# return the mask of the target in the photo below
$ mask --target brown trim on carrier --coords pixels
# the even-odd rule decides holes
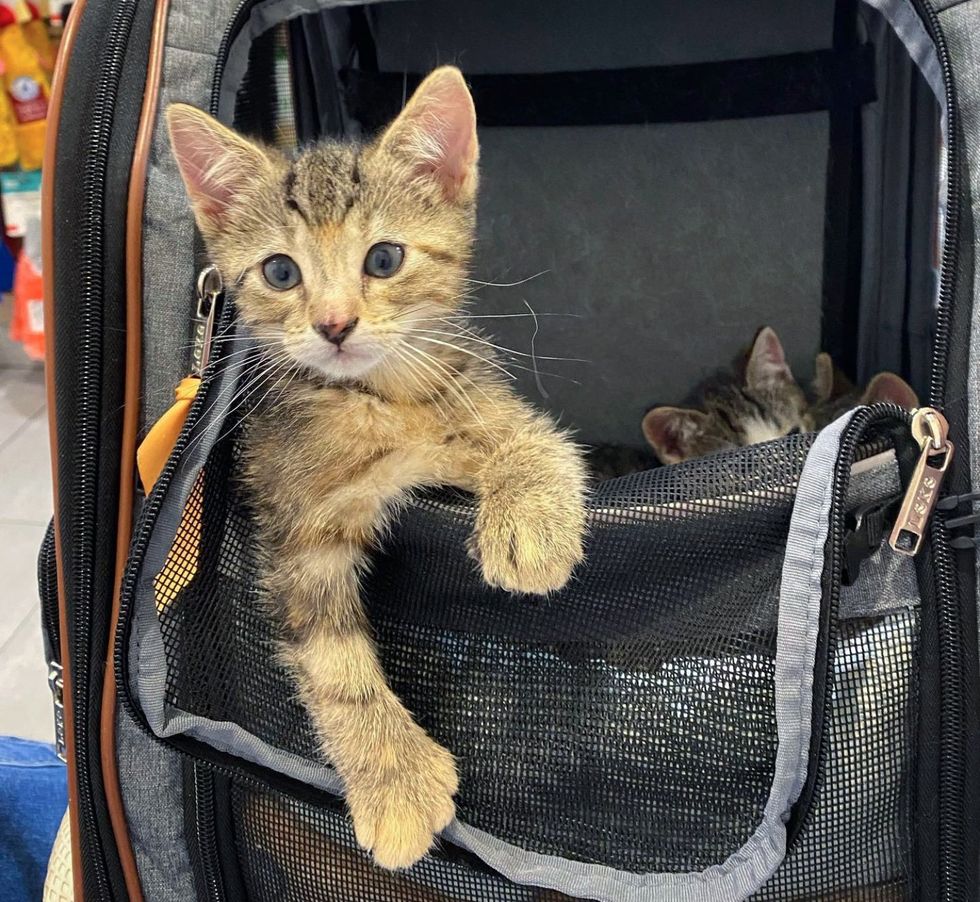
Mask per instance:
[[[113,659],[121,589],[131,538],[134,502],[136,449],[138,435],[141,368],[143,224],[147,171],[156,122],[170,0],[156,0],[143,101],[131,168],[127,201],[126,244],[126,339],[123,418],[121,442],[120,479],[116,548],[116,567],[101,712],[101,761],[106,801],[129,899],[133,902],[142,902],[143,897],[138,870],[129,837],[117,766],[116,749],[117,690]]]
[[[45,325],[45,375],[52,471],[53,506],[54,513],[53,532],[55,543],[60,629],[60,662],[62,666],[65,737],[73,883],[74,897],[81,901],[84,897],[82,865],[78,838],[79,834],[73,705],[69,651],[69,633],[67,603],[65,594],[58,510],[58,446],[56,425],[54,324],[55,312],[54,281],[54,188],[58,127],[69,60],[87,0],[76,0],[67,21],[59,49],[49,101],[45,149],[42,167],[42,184],[41,203],[43,304]]]

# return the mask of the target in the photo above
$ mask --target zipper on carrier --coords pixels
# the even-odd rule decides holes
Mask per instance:
[[[944,416],[933,408],[920,408],[913,413],[911,424],[912,434],[920,448],[920,455],[912,475],[888,543],[898,553],[913,557],[920,550],[927,527],[937,503],[944,478],[953,458],[955,447],[948,438],[949,426]]]
[[[210,100],[210,113],[217,118],[220,102],[221,86],[228,55],[232,44],[244,27],[253,7],[257,5],[262,0],[240,0],[224,33],[217,52],[212,84],[212,88]]]
[[[210,263],[199,272],[196,287],[196,314],[194,320],[194,333],[191,371],[192,375],[200,377],[210,361],[216,316],[220,297],[224,290],[223,280],[217,268]]]
[[[38,557],[37,574],[45,646],[48,656],[48,684],[52,695],[56,753],[61,760],[67,763],[67,748],[65,722],[63,668],[58,658],[60,654],[60,629],[58,601],[57,564],[54,541],[54,519],[49,522]]]
[[[48,663],[48,683],[52,696],[54,716],[55,740],[55,750],[58,758],[67,764],[67,750],[65,718],[63,669],[61,664],[51,659]]]
[[[77,538],[71,580],[75,593],[72,606],[70,653],[73,681],[73,728],[75,741],[76,801],[80,830],[98,853],[87,857],[85,871],[90,874],[101,898],[113,898],[107,864],[102,853],[103,840],[96,809],[96,785],[102,781],[93,775],[91,752],[90,669],[92,658],[93,583],[97,513],[97,480],[102,422],[102,307],[104,291],[105,208],[109,152],[115,116],[116,99],[138,0],[119,0],[105,33],[83,169],[83,221],[78,304],[81,322],[78,332],[79,385],[78,434],[74,437],[80,452],[71,534]],[[62,743],[64,736],[63,684],[60,672],[52,680],[52,691],[56,692],[56,723],[60,713]]]
[[[966,735],[962,717],[964,656],[962,629],[958,606],[959,596],[955,562],[946,526],[941,515],[932,519],[931,531],[939,648],[940,724],[939,797],[937,813],[939,841],[939,885],[942,902],[965,902],[968,898],[964,796],[966,763]],[[940,66],[945,93],[947,134],[947,205],[944,241],[940,266],[940,280],[929,397],[931,405],[941,409],[947,392],[947,373],[956,281],[959,263],[959,243],[961,192],[959,116],[952,64],[940,21],[931,0],[912,0],[913,7],[922,20],[935,47]]]
[[[216,841],[214,786],[214,778],[206,767],[195,762],[191,764],[192,772],[192,783],[195,837],[203,880],[208,894],[208,902],[225,902],[226,896],[224,890]]]

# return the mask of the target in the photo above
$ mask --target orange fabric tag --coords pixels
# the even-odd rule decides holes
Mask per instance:
[[[201,383],[201,378],[194,376],[188,376],[181,380],[175,391],[176,401],[153,425],[139,446],[137,453],[137,465],[144,491],[148,495],[161,473],[174,448]]]
[[[172,453],[201,384],[200,376],[187,376],[175,388],[175,401],[153,425],[137,450],[137,466],[145,494],[149,494]],[[199,505],[203,476],[202,472],[185,509],[177,534],[163,567],[154,579],[157,610],[162,612],[167,605],[174,601],[196,575],[199,552],[201,522]]]

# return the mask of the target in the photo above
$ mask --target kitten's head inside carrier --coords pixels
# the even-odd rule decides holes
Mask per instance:
[[[765,327],[758,333],[748,354],[739,367],[739,376],[711,381],[701,389],[701,408],[657,407],[647,413],[642,423],[645,436],[663,463],[674,463],[724,450],[767,441],[793,433],[812,431],[815,425],[805,394],[794,378],[779,339],[772,327]]]

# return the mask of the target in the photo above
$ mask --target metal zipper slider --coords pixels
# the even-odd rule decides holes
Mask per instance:
[[[199,273],[196,286],[197,300],[193,345],[192,365],[191,370],[193,375],[201,376],[209,361],[210,357],[218,300],[224,289],[222,277],[215,266],[209,264]]]
[[[57,661],[49,661],[48,680],[49,687],[53,698],[56,754],[62,761],[67,763],[67,748],[65,726],[63,667]]]
[[[914,470],[894,527],[889,540],[891,547],[897,552],[911,556],[919,551],[928,522],[937,502],[944,477],[953,457],[954,445],[948,438],[948,423],[943,415],[934,408],[919,408],[912,414],[911,431],[921,450],[921,454]]]

